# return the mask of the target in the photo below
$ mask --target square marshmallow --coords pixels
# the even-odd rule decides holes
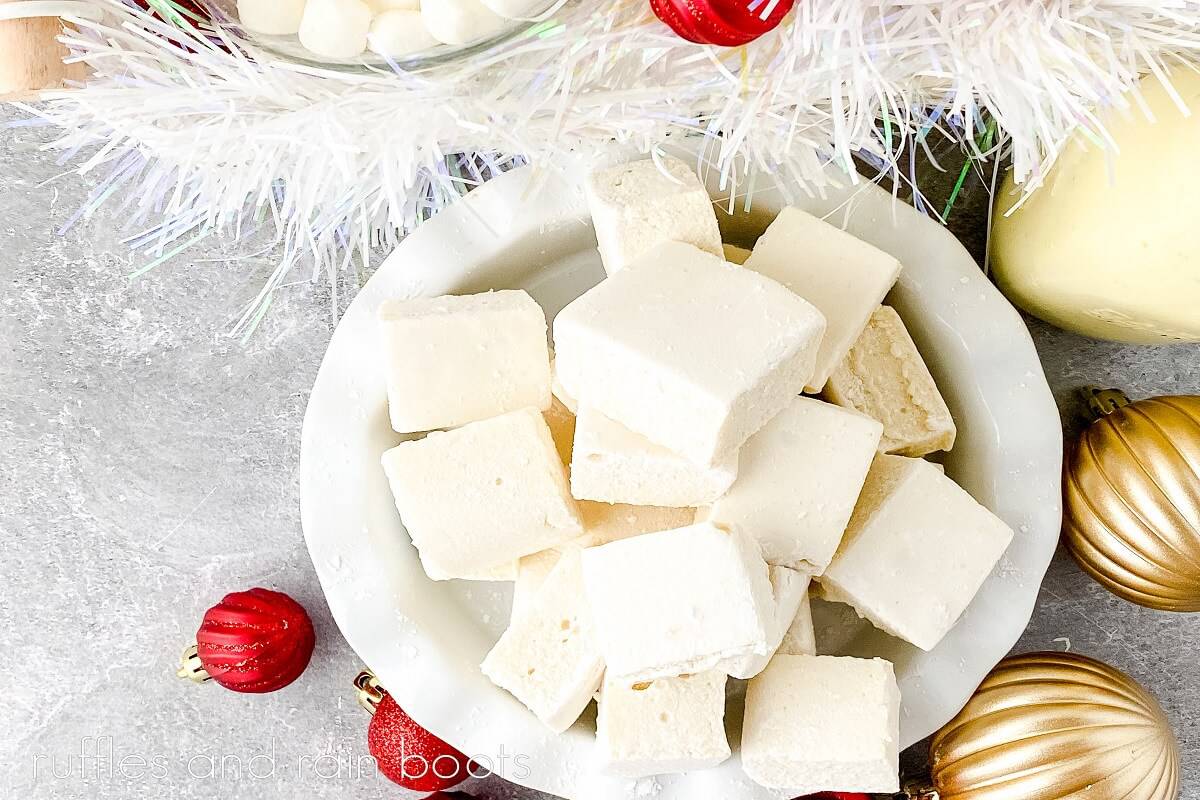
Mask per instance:
[[[814,627],[811,608],[810,593],[806,593],[801,602],[796,614],[787,630],[776,653],[786,655],[817,655]]]
[[[820,575],[836,551],[878,447],[883,426],[864,415],[807,397],[798,397],[746,442],[739,455],[739,475],[728,492],[700,514],[700,518],[722,525],[738,525],[757,539],[766,561]]]
[[[930,651],[958,620],[1014,536],[1010,528],[928,461],[880,454],[875,460],[839,551],[820,580],[825,598],[850,605],[874,626]]]
[[[591,407],[633,431],[698,464],[716,465],[736,452],[743,442],[792,401],[808,381],[825,324],[820,312],[780,284],[685,244],[667,241],[578,298],[561,311],[555,321],[556,369],[565,389],[581,406]]]
[[[758,240],[744,266],[784,284],[818,308],[827,320],[827,327],[808,386],[809,391],[820,391],[866,325],[869,317],[894,284],[902,267],[895,258],[814,216],[792,207],[783,210]]]
[[[767,654],[775,608],[767,569],[753,541],[737,530],[728,531],[704,523],[678,529],[643,535],[583,550],[584,583],[595,620],[601,649],[612,677],[633,682],[722,668],[739,657]]]
[[[547,424],[537,409],[526,408],[446,432],[433,432],[424,438],[399,444],[381,457],[400,516],[418,550],[426,572],[434,581],[469,576],[581,536],[583,527]]]
[[[634,684],[610,677],[605,680],[599,700],[596,745],[606,772],[628,778],[638,778],[667,773],[678,773],[714,767],[731,756],[724,725],[726,675],[719,669],[698,674],[664,678]]]
[[[716,255],[722,255],[722,242],[712,202],[705,188],[691,168],[680,160],[667,157],[657,163],[649,158],[597,171],[590,176],[586,185],[586,194],[605,271],[610,276],[659,243],[666,241],[684,242]]]
[[[751,678],[762,672],[781,645],[784,638],[796,618],[802,604],[806,605],[810,576],[785,567],[771,566],[769,572],[774,601],[774,611],[768,643],[769,649],[768,654],[748,656],[736,660],[727,666],[729,676],[741,679]]]
[[[777,655],[760,675],[748,682],[741,750],[743,768],[749,777],[762,786],[789,790],[789,796],[831,791],[890,793],[898,791],[898,753],[900,696],[891,663],[878,659]]]
[[[545,317],[539,305],[523,290],[505,290],[474,295],[392,300],[380,306],[379,319],[391,422],[396,432],[411,433],[455,427],[530,406],[543,410],[550,408],[550,370]]]
[[[695,509],[628,505],[581,501],[578,505],[585,531],[581,537],[565,545],[523,557],[518,563],[513,591],[512,615],[516,616],[529,606],[530,601],[560,557],[562,551],[572,547],[591,547],[647,533],[684,527],[694,522]]]
[[[674,507],[693,507],[716,500],[729,488],[737,474],[737,453],[731,455],[714,467],[698,465],[651,441],[589,407],[581,407],[577,417],[571,466],[571,487],[573,497],[601,502]]]
[[[512,694],[555,732],[562,732],[572,725],[590,701],[600,684],[604,666],[595,640],[594,627],[583,590],[578,549],[564,554],[547,577],[527,612],[513,618],[508,628],[482,662],[481,669],[492,681]]]
[[[933,378],[897,312],[889,306],[880,306],[871,316],[867,326],[827,382],[824,393],[829,400],[843,407],[852,408],[882,422],[884,430],[880,448],[883,452],[914,457],[920,457],[938,450],[950,451],[956,438],[956,426],[948,408]]]

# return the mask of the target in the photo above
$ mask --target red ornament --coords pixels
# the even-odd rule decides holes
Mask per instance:
[[[723,46],[740,46],[750,42],[778,26],[794,5],[795,0],[779,0],[772,8],[770,0],[650,0],[650,5],[656,16],[670,27],[677,34],[690,42]]]
[[[377,702],[368,730],[368,750],[377,762],[380,772],[393,782],[407,789],[425,792],[439,792],[456,786],[468,777],[469,760],[464,754],[418,725],[386,692]]]
[[[206,612],[196,636],[197,644],[185,652],[179,675],[201,681],[210,678],[227,689],[246,693],[262,693],[277,690],[293,682],[307,668],[315,643],[315,634],[310,618],[303,607],[286,594],[261,588],[253,588],[248,591],[231,593]]]

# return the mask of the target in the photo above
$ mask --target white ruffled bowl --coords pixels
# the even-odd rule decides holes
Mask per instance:
[[[473,192],[404,240],[354,300],[335,333],[316,380],[304,422],[301,457],[302,518],[306,541],[334,618],[351,645],[417,722],[513,782],[574,800],[617,800],[650,791],[660,800],[763,800],[782,796],[749,782],[736,757],[742,709],[739,688],[732,691],[726,720],[735,757],[715,769],[661,777],[640,786],[598,772],[592,752],[594,715],[589,713],[564,735],[552,735],[528,710],[481,675],[478,665],[507,623],[510,586],[502,583],[436,582],[427,579],[395,509],[379,458],[402,438],[390,429],[376,339],[375,311],[388,298],[525,287],[551,316],[603,276],[579,183],[554,177],[531,189],[532,169],[506,173]],[[944,459],[948,473],[1017,531],[1013,544],[961,619],[935,650],[927,653],[881,633],[842,606],[817,602],[814,611],[821,652],[881,656],[894,662],[902,694],[901,746],[912,745],[941,726],[958,711],[985,674],[1015,643],[1029,619],[1043,575],[1055,548],[1060,520],[1061,433],[1058,415],[1030,338],[1019,316],[947,231],[872,185],[856,184],[800,200],[798,204],[898,257],[906,267],[889,299],[905,320],[955,414],[959,431],[956,448]],[[721,219],[726,241],[749,246],[784,203],[781,192],[759,188],[751,212]]]

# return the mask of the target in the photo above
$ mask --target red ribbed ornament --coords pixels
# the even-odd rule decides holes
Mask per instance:
[[[681,37],[691,42],[723,46],[740,46],[748,43],[777,27],[794,6],[795,0],[779,0],[773,6],[770,0],[650,0],[650,5],[656,16]]]
[[[291,683],[303,673],[309,663],[315,643],[314,629],[306,610],[286,594],[261,588],[227,594],[221,602],[208,610],[196,635],[196,656],[204,673],[223,687],[243,693],[262,693],[277,690]]]

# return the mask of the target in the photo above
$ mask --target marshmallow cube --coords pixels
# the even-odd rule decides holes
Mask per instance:
[[[769,572],[774,601],[774,612],[768,642],[769,652],[765,654],[748,656],[736,660],[727,666],[727,672],[732,677],[743,679],[751,678],[762,672],[781,645],[784,638],[802,605],[806,607],[810,576],[785,567],[771,566]]]
[[[400,444],[385,453],[382,459],[401,518],[418,550],[426,572],[434,581],[463,577],[575,539],[584,531],[548,427],[539,411],[529,408]]]
[[[926,651],[935,647],[964,611],[1011,541],[1012,530],[928,461],[880,454],[875,460],[840,549],[820,580],[823,595],[830,600],[846,603],[881,630],[904,639]]]
[[[508,19],[525,19],[533,17],[548,5],[547,0],[482,0],[485,6],[498,16]]]
[[[628,778],[639,778],[657,774],[686,772],[714,767],[731,756],[724,725],[726,675],[717,669],[698,674],[666,678],[635,684],[609,677],[605,680],[599,700],[596,745],[606,772]]]
[[[882,422],[884,430],[880,448],[883,452],[914,457],[952,448],[956,437],[956,427],[948,407],[900,316],[891,307],[881,306],[871,315],[869,323],[826,383],[824,394],[830,401],[847,408],[851,408]]]
[[[751,435],[792,402],[810,377],[825,320],[813,306],[774,281],[683,243],[666,241],[564,307],[555,320],[556,368],[563,387],[583,407],[590,407],[652,441],[700,465],[717,465],[732,456]]]
[[[357,57],[367,49],[367,35],[371,24],[372,12],[370,7],[360,0],[308,0],[299,26],[298,35],[301,44],[311,52],[322,57],[344,59]]]
[[[578,550],[564,554],[547,577],[527,612],[513,617],[508,628],[482,662],[481,669],[492,681],[512,694],[555,732],[562,732],[572,725],[585,708],[600,685],[604,667],[595,639],[593,624],[583,591]]]
[[[589,407],[582,407],[577,416],[571,468],[571,489],[576,498],[603,502],[674,507],[692,507],[711,502],[722,495],[733,483],[737,473],[737,454],[712,467],[698,465],[654,443]]]
[[[261,34],[286,36],[295,34],[299,31],[307,0],[238,0],[237,7],[239,22],[249,30]]]
[[[825,317],[828,325],[807,390],[819,392],[866,325],[871,314],[894,284],[901,270],[901,264],[893,257],[818,218],[793,207],[784,209],[762,235],[745,263],[745,267],[778,281],[817,307]]]
[[[891,663],[880,659],[777,655],[763,672],[748,683],[741,745],[742,764],[748,777],[766,788],[788,789],[788,796],[834,791],[890,794],[898,791],[898,757],[900,696]]]
[[[777,651],[778,654],[791,655],[817,655],[814,626],[811,609],[810,593],[806,593],[799,606],[796,614],[789,626]]]
[[[462,45],[473,43],[499,33],[505,27],[505,20],[493,12],[479,0],[421,0],[420,9],[425,26],[434,39],[445,44]]]
[[[425,51],[438,45],[437,41],[428,33],[419,10],[410,10],[398,9],[386,11],[375,16],[371,23],[367,37],[369,49],[377,54],[392,58],[401,58]]]
[[[512,616],[522,613],[564,551],[571,548],[596,546],[646,533],[678,528],[693,524],[696,509],[627,505],[580,501],[578,506],[584,525],[584,535],[558,548],[542,551],[522,558],[517,568],[513,591]]]
[[[506,290],[473,295],[395,300],[382,304],[379,316],[391,421],[396,432],[409,433],[459,426],[529,406],[546,411],[550,406],[550,368],[544,311],[524,290]]]
[[[611,276],[662,242],[669,241],[685,242],[719,257],[723,252],[721,237],[711,199],[692,168],[678,159],[667,157],[657,161],[651,159],[639,160],[595,172],[588,179],[585,190],[605,271]]]
[[[610,676],[634,682],[724,668],[729,662],[748,655],[768,655],[774,605],[767,569],[753,541],[738,531],[726,531],[704,523],[683,528],[647,534],[583,550],[585,588],[595,618],[600,645]]]
[[[797,397],[748,441],[739,454],[739,476],[727,493],[701,514],[701,518],[722,525],[739,525],[758,540],[766,562],[791,567],[814,574],[822,573],[834,555],[852,513],[878,447],[883,425],[861,414],[807,397]]]

